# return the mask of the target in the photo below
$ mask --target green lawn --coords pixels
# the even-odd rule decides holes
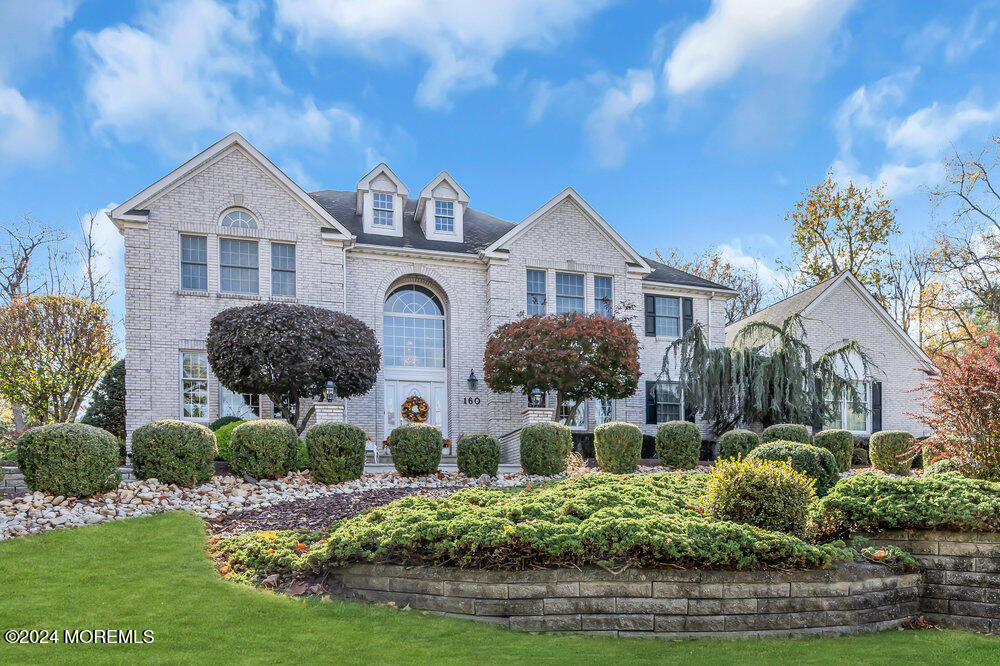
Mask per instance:
[[[803,664],[996,663],[1000,652],[1000,638],[950,631],[896,631],[878,635],[832,639],[721,641],[673,641],[537,635],[508,631],[464,621],[350,603],[307,601],[242,587],[219,579],[204,553],[205,533],[200,520],[191,514],[175,513],[0,542],[0,628],[59,629],[113,628],[155,631],[153,645],[0,645],[0,663],[284,663],[311,660],[342,663],[582,663],[788,663]]]

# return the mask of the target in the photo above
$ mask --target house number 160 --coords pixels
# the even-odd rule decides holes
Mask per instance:
[[[463,404],[468,405],[480,405],[482,400],[478,397],[465,397],[463,400]]]

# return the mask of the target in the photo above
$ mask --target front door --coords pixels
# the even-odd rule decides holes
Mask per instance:
[[[416,396],[426,401],[428,405],[428,415],[427,422],[440,428],[444,438],[448,437],[446,420],[445,416],[447,407],[446,385],[444,381],[400,380],[387,379],[385,383],[384,428],[386,436],[396,427],[407,422],[401,417],[401,408],[404,401],[410,396]]]

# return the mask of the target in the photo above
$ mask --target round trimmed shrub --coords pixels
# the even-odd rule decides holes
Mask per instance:
[[[233,423],[240,423],[245,420],[232,415],[228,415],[219,418],[212,422],[208,427],[214,432],[216,432],[226,425]]]
[[[595,457],[601,469],[607,472],[615,474],[629,474],[635,471],[640,458],[643,440],[642,430],[634,424],[623,422],[609,422],[596,426],[594,433],[594,439]]]
[[[907,475],[910,467],[911,458],[905,454],[913,448],[914,440],[912,435],[904,431],[879,431],[871,435],[869,442],[869,456],[872,466],[880,471],[903,476]]]
[[[115,488],[121,479],[117,469],[119,456],[118,443],[114,435],[100,428],[79,423],[62,423],[41,426],[28,430],[17,440],[17,461],[27,486],[33,492],[39,491],[54,495],[82,497]]]
[[[295,427],[286,421],[277,419],[259,419],[245,422],[237,425],[232,432],[229,455],[229,463],[236,473],[258,479],[279,477],[286,474],[296,466],[299,440]]]
[[[220,427],[215,433],[217,452],[218,457],[228,463],[229,461],[229,449],[232,437],[233,430],[244,421],[237,419],[236,421],[232,421]]]
[[[845,472],[850,469],[854,450],[854,437],[850,431],[842,429],[822,430],[814,436],[814,445],[828,450],[833,454],[840,472]]]
[[[571,430],[565,425],[552,421],[529,424],[522,429],[520,435],[520,450],[522,469],[528,474],[548,476],[562,473],[567,468],[567,459],[572,450],[573,444]]]
[[[215,436],[210,429],[203,425],[182,420],[160,420],[142,426],[134,431],[132,437],[132,458],[134,475],[140,480],[154,478],[163,483],[185,486],[197,485],[209,481],[214,473],[213,461],[217,453]]]
[[[311,426],[305,433],[304,443],[307,466],[312,470],[313,476],[317,481],[327,484],[335,484],[359,478],[364,474],[366,433],[357,426],[345,423],[322,423]]]
[[[773,460],[789,462],[794,469],[816,480],[815,491],[817,496],[822,497],[840,480],[836,461],[831,452],[823,448],[797,442],[777,441],[763,444],[748,455],[747,460]]]
[[[412,423],[396,427],[390,434],[389,439],[390,453],[397,471],[403,476],[418,476],[430,474],[438,468],[441,458],[443,442],[441,430],[435,426],[424,423]]]
[[[745,457],[751,451],[762,443],[759,435],[753,431],[742,429],[734,429],[723,434],[718,441],[718,454],[720,460]]]
[[[867,466],[870,464],[868,450],[862,447],[855,447],[852,453],[852,465]]]
[[[690,469],[695,467],[698,463],[701,446],[701,432],[697,425],[688,421],[671,421],[659,425],[656,435],[656,453],[662,465],[682,469]]]
[[[498,439],[486,434],[465,434],[460,437],[457,444],[457,463],[458,471],[469,477],[478,477],[485,474],[491,477],[496,477],[501,454],[500,443]]]
[[[924,474],[927,475],[938,475],[953,472],[960,472],[952,460],[942,458],[937,460],[926,467]]]
[[[767,530],[801,536],[805,535],[809,506],[815,497],[815,479],[795,469],[787,461],[747,458],[723,460],[717,463],[706,477],[703,505],[708,513],[718,519],[753,525]]]
[[[781,441],[796,442],[804,444],[810,444],[810,433],[807,426],[799,424],[775,424],[764,428],[762,435],[762,443],[768,443],[774,441]]]

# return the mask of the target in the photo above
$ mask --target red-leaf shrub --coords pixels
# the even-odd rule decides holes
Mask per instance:
[[[920,421],[935,431],[934,447],[939,453],[934,459],[949,459],[963,475],[980,479],[1000,480],[1000,338],[990,333],[985,346],[970,345],[957,355],[943,355],[944,362],[940,364],[940,374],[928,381],[927,391],[922,403],[926,413],[918,417]],[[925,465],[935,461],[924,461]]]

